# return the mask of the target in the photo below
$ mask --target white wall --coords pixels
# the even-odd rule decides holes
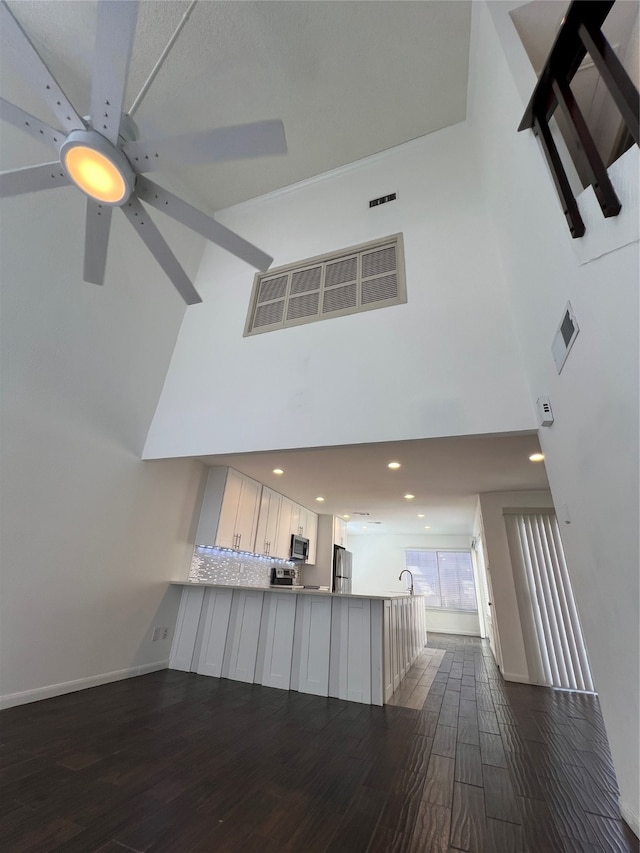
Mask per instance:
[[[403,576],[402,581],[398,580],[399,573],[405,568],[405,549],[470,549],[471,536],[399,535],[386,535],[382,534],[362,535],[350,535],[347,548],[353,553],[353,573],[352,592],[360,594],[384,594],[390,592],[402,592],[406,590],[407,575]],[[478,614],[440,612],[433,609],[427,609],[426,613],[428,630],[446,633],[460,633],[480,636]]]
[[[485,212],[469,129],[462,123],[287,190],[219,213],[218,219],[274,255],[276,266],[398,232],[404,232],[408,304],[314,323],[247,338],[242,337],[253,281],[247,267],[210,245],[206,249],[197,282],[206,302],[186,315],[145,450],[145,458],[368,442],[436,436],[489,433],[536,428],[523,377],[520,353],[506,305],[502,274]],[[392,191],[398,192],[398,201],[369,210],[368,199]]]
[[[522,344],[531,398],[549,393],[555,417],[553,427],[539,431],[551,488],[563,531],[563,541],[596,684],[613,753],[625,817],[638,833],[639,773],[639,557],[638,534],[639,404],[637,177],[638,150],[635,146],[618,166],[617,188],[624,205],[619,217],[605,221],[598,214],[589,219],[587,235],[579,241],[572,241],[543,157],[532,133],[515,133],[525,106],[506,60],[492,18],[508,4],[492,4],[491,15],[485,4],[474,3],[474,49],[470,77],[470,115],[477,145],[481,153],[487,198],[507,279],[517,331]],[[562,372],[558,377],[549,349],[566,301],[571,300],[581,330]],[[513,55],[519,50],[517,37],[506,19],[500,29],[505,46]],[[591,188],[578,201],[587,213],[595,207]],[[562,525],[565,503],[572,523]],[[508,646],[502,637],[504,655]]]
[[[0,704],[14,704],[163,664],[169,656],[171,639],[151,643],[152,626],[172,626],[180,593],[167,593],[169,578],[186,577],[192,550],[192,521],[201,483],[201,464],[191,461],[141,462],[140,455],[184,311],[183,304],[118,210],[114,215],[106,283],[102,288],[81,281],[85,204],[77,192],[71,188],[2,201],[2,300],[1,590],[0,599]],[[202,244],[175,229],[168,232],[189,270],[194,273]]]

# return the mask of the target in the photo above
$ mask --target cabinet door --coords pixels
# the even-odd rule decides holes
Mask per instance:
[[[300,594],[296,596],[297,602],[293,664],[292,667],[291,690],[322,696],[329,696],[329,676],[332,602],[330,596],[316,596]]]
[[[291,546],[292,520],[293,502],[282,495],[277,536],[277,549],[271,555],[284,559],[289,559]]]
[[[278,556],[278,528],[282,499],[281,495],[267,487],[263,487],[258,520],[255,549],[256,553],[268,556]]]
[[[296,535],[303,535],[303,521],[301,518],[301,513],[307,511],[298,504],[292,503],[291,520],[291,528],[290,532]]]
[[[316,561],[317,540],[318,522],[318,515],[312,511],[307,510],[304,536],[309,539],[309,553],[307,562],[312,565],[315,565]]]
[[[255,545],[256,531],[262,487],[258,482],[246,477],[242,477],[242,485],[235,526],[236,543],[234,547],[239,550],[253,552]]]
[[[288,593],[268,593],[264,598],[260,629],[260,633],[256,669],[255,682],[270,687],[289,690],[290,684],[296,611],[296,597]]]
[[[224,653],[221,677],[250,683],[254,681],[263,599],[263,592],[249,590],[245,591],[233,590],[229,624]]]
[[[384,699],[385,703],[389,701],[394,691],[393,662],[392,610],[392,604],[390,600],[383,601],[383,630],[384,634],[383,657],[383,673]]]
[[[215,545],[226,548],[236,548],[236,522],[241,499],[244,478],[239,473],[229,469],[227,474]]]
[[[346,548],[346,530],[347,522],[335,515],[334,520],[334,543]]]

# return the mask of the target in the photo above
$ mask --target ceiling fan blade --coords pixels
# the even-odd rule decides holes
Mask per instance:
[[[263,271],[267,269],[273,261],[271,257],[235,233],[173,194],[143,176],[138,176],[136,183],[136,193],[139,198],[211,241],[215,243],[257,269]]]
[[[68,185],[70,183],[58,160],[54,162],[7,171],[0,173],[0,197],[9,197],[51,188]]]
[[[132,50],[137,18],[138,4],[137,0],[101,0],[98,4],[96,41],[94,55],[90,113],[92,127],[114,144],[118,141],[126,79]]]
[[[205,163],[283,154],[287,152],[286,139],[282,120],[269,120],[254,123],[200,131],[157,140],[129,142],[124,145],[123,150],[136,171],[141,172],[158,170],[162,168],[166,160],[183,165],[193,166]]]
[[[65,138],[66,133],[50,126],[13,104],[7,101],[3,98],[0,98],[0,119],[4,120],[10,123],[29,134],[33,137],[58,148]]]
[[[106,205],[102,205],[88,198],[86,214],[85,239],[84,268],[83,279],[88,282],[99,285],[103,284],[105,271],[111,219],[113,207]]]
[[[0,33],[2,37],[3,50],[11,57],[14,67],[41,97],[57,117],[61,125],[67,133],[74,129],[84,129],[85,124],[72,105],[25,32],[4,1],[0,2]]]
[[[202,300],[158,229],[140,202],[135,196],[131,196],[129,200],[121,209],[147,246],[180,294],[188,305],[199,303]]]

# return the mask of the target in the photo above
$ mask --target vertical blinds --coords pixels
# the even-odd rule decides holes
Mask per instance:
[[[425,596],[425,606],[446,609],[477,611],[477,603],[472,560],[469,551],[406,550],[405,555],[406,568],[413,573],[415,591]]]
[[[526,595],[518,595],[524,634],[529,636],[527,658],[535,680],[545,685],[585,691],[593,691],[593,684],[586,650],[563,550],[557,518],[552,512],[531,514],[504,514],[514,568],[524,583]]]

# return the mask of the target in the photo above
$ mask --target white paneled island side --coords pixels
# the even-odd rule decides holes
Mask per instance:
[[[170,668],[321,696],[328,696],[367,704],[384,705],[398,687],[427,641],[423,597],[392,593],[385,595],[342,594],[301,588],[236,586],[186,582],[173,582],[183,588],[171,653]]]

